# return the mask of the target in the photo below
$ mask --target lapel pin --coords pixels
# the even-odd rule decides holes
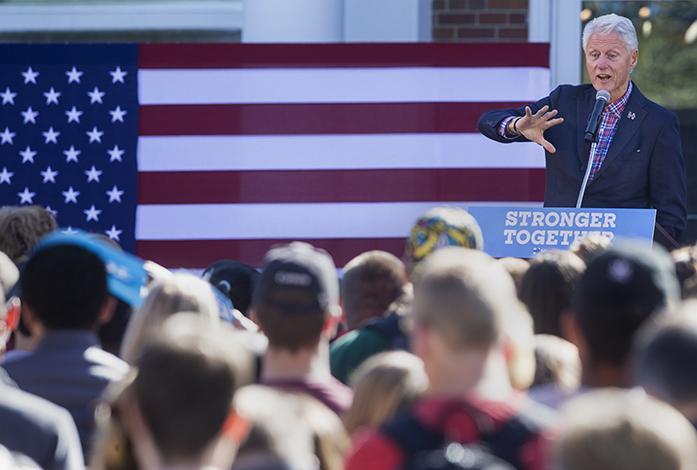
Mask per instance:
[[[631,112],[628,112],[627,116],[630,120],[634,120],[636,118],[636,114],[635,113],[630,111]]]

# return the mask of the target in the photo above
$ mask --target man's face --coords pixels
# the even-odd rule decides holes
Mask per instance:
[[[586,67],[593,86],[596,90],[608,90],[611,94],[611,102],[621,98],[626,91],[628,86],[630,72],[637,63],[638,51],[629,52],[617,33],[594,33],[589,39],[585,51]]]

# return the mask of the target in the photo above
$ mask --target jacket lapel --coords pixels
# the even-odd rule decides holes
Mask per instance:
[[[577,102],[577,121],[578,125],[577,134],[577,153],[579,165],[580,177],[581,179],[585,171],[589,156],[590,146],[584,139],[585,130],[589,115],[591,114],[595,100],[595,90],[590,86]]]
[[[642,122],[645,117],[647,112],[644,108],[647,102],[647,100],[641,93],[635,83],[632,92],[617,125],[618,126],[607,154],[601,166],[593,180],[589,185],[596,181],[605,172],[612,162],[622,153],[629,142],[640,127]]]

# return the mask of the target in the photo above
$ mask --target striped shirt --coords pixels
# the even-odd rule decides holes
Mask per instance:
[[[589,181],[592,181],[597,174],[607,154],[618,126],[617,126],[633,88],[631,80],[626,92],[621,98],[610,104],[606,107],[602,114],[598,132],[598,139],[597,143],[594,147],[594,152],[592,156],[592,164]]]

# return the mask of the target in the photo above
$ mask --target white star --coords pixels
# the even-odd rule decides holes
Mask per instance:
[[[117,202],[121,203],[121,197],[125,191],[119,190],[115,184],[111,190],[106,192],[106,193],[109,197],[109,203],[116,201]]]
[[[29,67],[26,72],[22,72],[23,78],[24,76],[24,84],[26,84],[30,82],[36,84],[36,79],[39,75],[39,73],[38,72],[34,72],[31,67]]]
[[[47,92],[43,93],[46,98],[46,103],[47,105],[53,103],[58,104],[58,98],[59,98],[61,94],[60,92],[56,92],[52,86],[51,89]]]
[[[65,113],[68,119],[68,123],[73,122],[73,121],[79,123],[80,121],[80,116],[84,113],[81,111],[77,110],[75,106],[74,106],[69,110],[65,111]]]
[[[121,70],[119,66],[113,71],[109,72],[112,77],[112,83],[121,82],[119,83],[124,83],[124,78],[127,74],[127,72]]]
[[[108,151],[108,152],[110,156],[110,162],[117,161],[117,159],[120,163],[122,160],[122,156],[125,152],[119,148],[116,144],[113,149],[109,150]]]
[[[48,131],[42,132],[42,133],[45,138],[45,143],[47,144],[50,142],[57,143],[57,138],[60,134],[60,132],[58,132],[54,131],[53,127],[49,127]]]
[[[7,183],[7,184],[11,184],[11,179],[14,174],[13,172],[9,172],[6,167],[3,167],[2,172],[0,172],[0,184]]]
[[[105,94],[106,93],[102,92],[95,86],[94,90],[90,92],[88,92],[88,94],[90,98],[90,103],[93,104],[97,102],[101,104],[102,103],[102,99]]]
[[[43,177],[43,183],[45,183],[50,182],[55,183],[55,177],[60,173],[57,171],[52,170],[50,166],[48,166],[46,170],[41,172],[40,172]]]
[[[35,111],[30,107],[28,107],[26,111],[21,112],[22,115],[24,119],[24,124],[26,124],[30,122],[35,124],[36,122],[35,118],[39,115],[39,113]]]
[[[13,144],[13,139],[16,134],[17,133],[12,132],[6,127],[4,131],[0,134],[0,145],[7,143],[12,144]]]
[[[111,239],[116,241],[120,241],[119,237],[122,232],[122,230],[118,230],[115,226],[116,225],[112,225],[111,229],[105,231],[105,234]]]
[[[1,94],[0,93],[0,97],[2,97],[2,104],[4,105],[8,103],[15,105],[14,104],[14,98],[16,97],[17,93],[13,93],[8,86],[5,91]]]
[[[66,163],[71,161],[78,162],[78,156],[81,152],[80,150],[76,150],[73,145],[68,149],[63,151],[64,155],[66,155]]]
[[[57,217],[57,211],[51,208],[51,206],[46,206],[45,208],[47,212],[49,212],[54,218]]]
[[[79,191],[75,191],[71,185],[68,190],[68,191],[61,192],[65,199],[64,203],[66,204],[70,202],[77,203],[77,197],[80,193]]]
[[[20,204],[33,204],[33,197],[37,194],[29,191],[27,187],[25,187],[24,191],[16,194],[20,197]]]
[[[68,77],[68,83],[70,83],[75,82],[80,83],[80,78],[83,73],[82,71],[78,71],[74,65],[71,70],[65,72]]]
[[[29,161],[29,162],[34,163],[34,156],[38,153],[34,151],[32,151],[32,149],[28,146],[22,151],[18,153],[22,156],[22,163],[25,163]]]
[[[90,143],[97,142],[101,143],[101,137],[104,133],[103,131],[99,131],[95,125],[92,130],[87,132],[87,134],[89,137],[89,141]]]
[[[84,212],[86,216],[86,221],[94,220],[94,221],[98,222],[98,218],[99,214],[103,211],[96,209],[94,205],[90,205],[92,206],[88,209],[87,210],[83,210],[83,214]]]
[[[99,170],[96,169],[94,165],[92,165],[92,167],[88,170],[84,172],[86,174],[87,178],[87,182],[93,182],[91,181],[99,182],[100,177],[103,172]]]
[[[126,111],[122,110],[121,110],[120,106],[118,106],[113,110],[108,112],[111,114],[112,119],[112,123],[117,121],[122,122],[124,122],[123,118],[127,113]]]

